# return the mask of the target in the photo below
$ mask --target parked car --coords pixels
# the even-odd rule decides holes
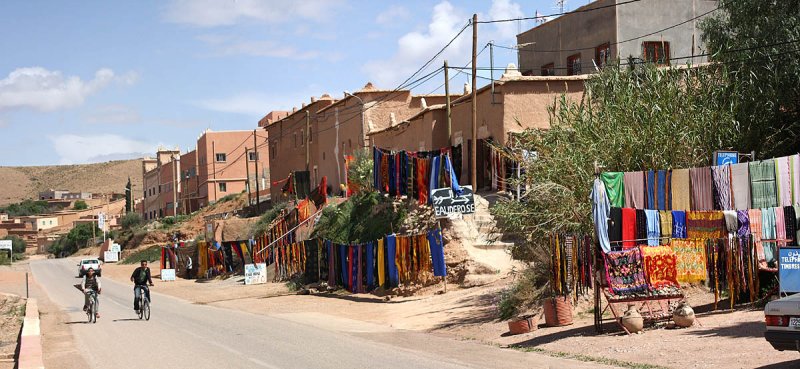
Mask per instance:
[[[796,351],[800,351],[800,294],[795,294],[768,303],[764,309],[766,325],[765,338],[772,345],[774,349],[781,351],[787,350]]]
[[[78,275],[79,277],[83,277],[87,272],[90,268],[95,270],[96,275],[99,277],[101,276],[101,264],[102,264],[100,260],[96,258],[91,258],[87,259],[82,259],[80,263],[76,264],[79,266]]]

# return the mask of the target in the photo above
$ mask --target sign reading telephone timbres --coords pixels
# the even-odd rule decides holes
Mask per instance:
[[[462,192],[459,196],[455,194],[450,187],[436,189],[431,192],[431,201],[437,218],[445,218],[452,214],[460,213],[461,214],[471,214],[475,212],[475,207],[473,191],[471,186],[462,186]]]
[[[245,278],[244,280],[246,285],[257,284],[263,284],[267,283],[267,271],[265,263],[260,263],[256,264],[245,264]]]
[[[779,282],[780,292],[800,292],[800,248],[785,248],[783,247],[779,249]]]

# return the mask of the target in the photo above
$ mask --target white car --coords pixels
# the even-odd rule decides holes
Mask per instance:
[[[91,258],[89,259],[82,259],[80,263],[76,264],[79,266],[78,275],[79,277],[83,277],[87,272],[90,268],[95,270],[96,275],[99,277],[101,276],[101,266],[102,262],[96,258]]]
[[[795,294],[768,303],[764,309],[766,325],[765,338],[772,345],[774,349],[781,351],[787,350],[796,351],[800,351],[800,294]]]

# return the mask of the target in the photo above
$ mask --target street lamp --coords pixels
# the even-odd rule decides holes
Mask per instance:
[[[358,99],[361,104],[361,130],[362,148],[366,147],[365,143],[366,139],[365,132],[365,119],[364,115],[365,107],[364,101],[359,97],[345,90],[344,93],[345,96],[349,96]]]

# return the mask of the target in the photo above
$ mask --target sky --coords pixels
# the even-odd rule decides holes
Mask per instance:
[[[241,130],[257,128],[258,120],[272,110],[289,110],[325,93],[341,99],[344,91],[357,91],[369,81],[381,89],[395,89],[454,37],[476,12],[480,20],[517,18],[558,12],[555,0],[391,1],[344,0],[271,0],[63,1],[11,1],[0,1],[0,51],[0,127],[0,166],[74,164],[152,156],[159,146],[191,150],[204,130]],[[491,40],[497,45],[514,46],[516,34],[535,26],[533,21],[479,24],[479,51]],[[472,31],[468,29],[419,76],[435,71],[446,58],[451,66],[466,66],[470,59]],[[411,90],[416,94],[442,93],[443,74]],[[517,60],[515,52],[494,47],[494,65],[499,68]],[[451,71],[451,91],[461,91],[469,76]],[[479,56],[478,67],[489,67],[489,53],[487,48]],[[566,10],[586,4],[588,0],[575,0],[567,4]],[[479,74],[489,77],[489,70]]]

